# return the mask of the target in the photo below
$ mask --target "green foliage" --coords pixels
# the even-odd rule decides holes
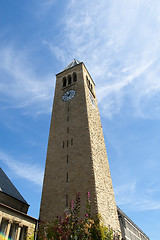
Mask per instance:
[[[25,239],[28,240],[34,240],[34,234],[30,235],[27,235]]]
[[[86,213],[84,217],[85,218],[80,218],[79,214],[80,212],[80,196],[78,193],[76,196],[75,205],[73,201],[71,202],[69,210],[65,215],[63,219],[60,215],[55,221],[51,222],[45,222],[47,223],[42,222],[39,224],[39,228],[38,239],[41,240],[73,240],[71,239],[78,240],[92,240],[90,239],[99,240],[119,240],[119,236],[115,234],[114,234],[113,230],[104,226],[102,220],[100,216],[97,216],[93,218],[91,216],[91,204],[90,195],[88,191],[87,196],[87,200]]]

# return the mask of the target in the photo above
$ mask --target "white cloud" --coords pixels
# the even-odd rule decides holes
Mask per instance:
[[[21,51],[16,50],[12,47],[7,47],[0,50],[0,63],[1,61],[0,70],[1,75],[0,88],[1,97],[0,101],[6,102],[8,104],[7,107],[21,108],[34,107],[36,113],[41,112],[50,112],[51,106],[49,106],[49,102],[52,98],[53,92],[53,80],[50,76],[45,76],[41,77],[33,72],[33,66],[29,62],[25,53]],[[3,95],[3,100],[2,98]]]
[[[0,150],[0,160],[12,170],[12,172],[21,178],[25,179],[37,185],[43,186],[42,185],[43,175],[43,171],[40,169],[38,165],[30,164],[24,162],[22,158],[21,161],[14,160],[13,157],[10,156],[4,152]]]
[[[97,4],[97,1],[76,1],[72,0],[67,3],[62,20],[58,18],[56,36],[53,37],[53,32],[48,32],[46,39],[41,41],[62,64],[62,69],[74,58],[84,62],[89,70],[96,84],[96,90],[99,103],[100,109],[106,117],[110,118],[121,111],[126,104],[126,98],[128,106],[133,111],[126,111],[130,114],[132,114],[136,117],[147,118],[160,118],[159,96],[160,88],[159,75],[160,77],[159,67],[160,61],[159,57],[160,53],[160,33],[159,26],[160,20],[159,16],[160,6],[158,0],[153,1],[135,0],[128,1],[124,0],[120,1],[113,0],[108,1],[102,0]],[[48,75],[43,77],[34,72],[34,65],[29,64],[29,60],[25,51],[21,52],[11,47],[7,47],[0,50],[1,72],[0,93],[5,97],[2,102],[13,102],[14,107],[25,108],[31,106],[35,108],[36,113],[50,112],[51,106],[48,106],[48,102],[52,99],[53,91],[53,81]],[[36,3],[47,11],[53,7],[56,2],[55,0],[42,1]]]
[[[37,5],[36,6],[36,14],[38,17],[42,17],[42,15],[44,15],[53,7],[57,0],[44,0],[46,1],[42,0],[36,0]]]
[[[117,203],[119,205],[124,204],[122,205],[126,205],[132,202],[132,199],[135,191],[136,183],[134,182],[130,182],[129,184],[119,185],[119,186],[114,188],[114,192],[116,197]]]
[[[154,186],[154,190],[152,190],[153,186],[152,187],[148,186],[143,186],[143,190],[139,189],[140,185],[139,186],[136,182],[132,182],[128,181],[129,183],[122,185],[120,185],[114,189],[116,200],[117,205],[121,207],[129,210],[138,211],[156,210],[160,210],[160,204],[158,200],[157,201],[154,195],[156,193],[157,197],[159,193],[159,188]]]
[[[51,51],[53,55],[56,55],[56,58],[63,63],[65,63],[65,59],[67,58],[66,53],[66,51],[61,48],[50,42],[48,42],[44,40],[43,39],[42,43],[47,46],[48,46],[49,50]]]
[[[75,57],[79,60],[85,62],[93,77],[96,83],[100,107],[106,117],[110,117],[120,111],[125,104],[126,96],[128,99],[133,109],[132,113],[136,116],[146,118],[160,118],[160,112],[158,106],[153,104],[153,96],[159,102],[160,83],[159,78],[159,69],[160,41],[159,43],[160,34],[159,25],[160,21],[159,14],[160,8],[159,1],[152,1],[136,0],[128,1],[124,0],[120,1],[101,1],[97,3],[95,0],[87,2],[83,0],[78,2],[73,0],[69,2],[62,23],[60,34],[62,41],[53,47],[48,43],[51,52],[60,60],[67,63]]]

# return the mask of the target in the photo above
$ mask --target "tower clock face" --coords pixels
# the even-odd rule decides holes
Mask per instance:
[[[65,93],[64,94],[62,98],[63,101],[67,101],[71,99],[75,96],[76,93],[75,90],[71,90]]]

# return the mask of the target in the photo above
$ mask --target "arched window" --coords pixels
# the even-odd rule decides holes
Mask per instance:
[[[75,73],[73,73],[73,82],[76,82],[77,80],[77,74]]]
[[[68,85],[70,85],[72,81],[70,74],[68,77]]]
[[[67,83],[66,77],[64,77],[63,80],[63,87],[65,87]]]

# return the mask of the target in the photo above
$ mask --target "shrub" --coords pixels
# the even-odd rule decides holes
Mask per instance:
[[[64,218],[60,216],[58,216],[56,220],[52,222],[40,222],[39,226],[39,230],[38,237],[39,235],[39,240],[73,240],[71,239],[78,240],[88,240],[92,239],[97,240],[118,240],[119,238],[120,237],[116,234],[114,232],[111,228],[107,228],[107,227],[103,225],[103,221],[99,215],[95,217],[91,217],[91,203],[90,194],[88,191],[87,195],[87,199],[86,212],[84,218],[80,218],[79,214],[80,212],[80,196],[79,192],[76,196],[75,202],[71,201],[70,207],[68,212],[66,212]]]

